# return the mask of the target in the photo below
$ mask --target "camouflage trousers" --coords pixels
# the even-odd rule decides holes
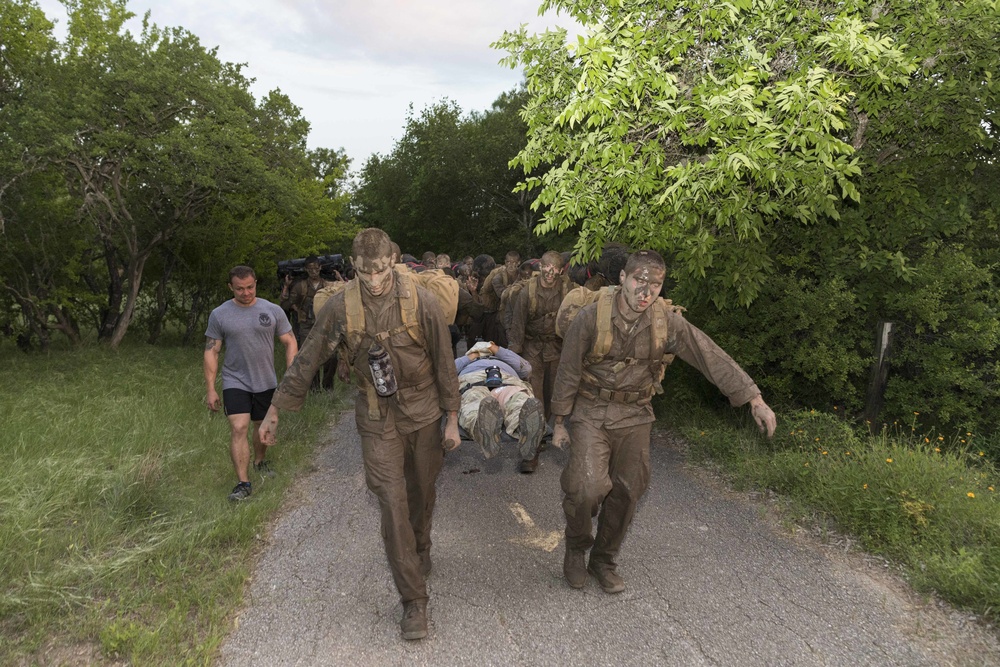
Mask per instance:
[[[515,437],[519,422],[520,411],[525,402],[534,396],[530,384],[505,373],[501,375],[505,386],[492,390],[484,386],[472,386],[462,393],[459,414],[459,424],[468,434],[472,434],[478,415],[479,405],[483,399],[491,395],[499,399],[504,416],[504,429],[510,436]],[[486,377],[486,371],[474,371],[459,376],[460,391],[473,384],[484,382]]]

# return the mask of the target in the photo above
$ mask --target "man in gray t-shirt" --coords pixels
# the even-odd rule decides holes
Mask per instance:
[[[235,297],[212,311],[207,327],[203,366],[207,389],[207,407],[215,413],[223,405],[231,427],[230,451],[238,483],[229,496],[230,500],[242,500],[250,496],[248,430],[253,422],[254,469],[268,476],[271,470],[265,460],[266,448],[259,438],[259,425],[270,406],[271,396],[278,384],[274,366],[274,337],[278,338],[285,346],[286,366],[290,366],[297,352],[297,343],[290,324],[284,312],[278,305],[256,297],[256,278],[252,268],[238,265],[230,271],[229,286]],[[219,357],[224,343],[225,351],[222,373],[222,399],[216,389]]]

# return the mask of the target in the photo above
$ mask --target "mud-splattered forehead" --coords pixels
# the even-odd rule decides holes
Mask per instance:
[[[352,244],[352,255],[356,264],[361,260],[366,260],[370,262],[393,255],[392,243],[389,237],[383,230],[375,228],[367,228],[357,234]]]
[[[564,265],[564,260],[562,254],[557,251],[550,250],[544,253],[540,259],[540,264],[544,265],[546,264],[553,267],[557,270],[561,270]]]
[[[624,272],[626,276],[630,276],[639,271],[645,271],[646,276],[643,280],[649,280],[650,277],[657,276],[662,278],[665,272],[665,264],[663,258],[657,252],[650,250],[641,250],[631,254],[624,268]]]

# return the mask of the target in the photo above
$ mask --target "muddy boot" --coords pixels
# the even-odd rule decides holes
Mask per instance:
[[[427,613],[426,615],[427,599],[417,600],[404,603],[403,617],[400,624],[402,638],[406,640],[415,640],[424,638],[428,635]]]
[[[537,455],[540,450],[541,439],[545,432],[545,423],[542,404],[537,398],[529,398],[524,403],[519,412],[518,438],[519,444],[519,452],[522,460],[529,460]]]
[[[539,459],[538,454],[535,454],[533,458],[522,460],[519,465],[519,471],[523,474],[529,474],[533,473],[537,470]]]
[[[617,573],[614,565],[610,565],[603,563],[595,563],[592,558],[587,569],[598,581],[605,593],[613,594],[622,592],[625,588],[625,582]]]
[[[499,453],[501,446],[501,431],[503,427],[503,412],[497,400],[492,396],[488,396],[481,401],[478,409],[477,418],[472,430],[473,439],[481,446],[485,458],[489,459]]]
[[[581,550],[571,548],[567,546],[565,553],[563,570],[565,578],[570,586],[575,589],[583,588],[588,578],[585,560],[585,552]]]

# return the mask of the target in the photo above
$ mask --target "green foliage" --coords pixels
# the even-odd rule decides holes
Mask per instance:
[[[256,537],[280,506],[284,492],[296,473],[309,465],[317,432],[344,402],[327,394],[311,395],[303,411],[283,417],[281,442],[268,453],[280,475],[263,483],[255,479],[253,500],[234,508],[225,498],[235,482],[229,455],[229,427],[223,415],[210,416],[205,406],[200,350],[125,346],[116,351],[94,347],[30,356],[0,345],[0,360],[11,374],[0,390],[0,417],[6,429],[4,454],[10,469],[0,493],[0,593],[0,664],[30,664],[41,647],[96,646],[106,659],[139,664],[207,663],[230,627],[226,620],[238,606],[260,540]]]
[[[156,304],[147,314],[154,339],[169,310],[166,298],[168,284],[192,305],[188,313],[169,312],[187,326],[202,316],[234,263],[254,264],[266,275],[272,262],[341,245],[352,229],[344,222],[346,158],[333,150],[315,158],[305,149],[309,126],[295,105],[277,90],[256,102],[240,66],[223,62],[184,28],[160,28],[146,17],[138,35],[123,31],[123,22],[132,16],[124,0],[77,0],[65,3],[69,13],[69,34],[61,45],[51,38],[51,26],[32,4],[3,0],[3,31],[26,35],[11,43],[9,68],[0,87],[0,122],[5,128],[5,141],[0,149],[0,210],[7,234],[0,242],[0,276],[9,288],[3,296],[22,311],[25,322],[45,346],[52,328],[78,340],[77,320],[95,318],[99,336],[114,345],[120,343],[143,303]],[[37,244],[38,239],[64,240],[66,248],[55,242]]]
[[[797,508],[803,520],[827,524],[858,539],[867,551],[891,558],[905,567],[908,576],[919,590],[934,590],[950,602],[993,617],[1000,603],[1000,527],[996,520],[1000,507],[996,492],[1000,479],[996,469],[963,439],[920,433],[912,426],[886,428],[878,436],[858,435],[841,419],[829,414],[812,411],[781,414],[775,439],[767,442],[745,428],[738,431],[703,412],[701,426],[684,428],[695,456],[708,457],[723,463],[741,488],[773,489],[786,498],[790,509]]]
[[[540,250],[534,232],[538,215],[531,204],[535,196],[523,191],[513,192],[519,176],[508,164],[525,144],[525,126],[518,113],[526,98],[523,89],[501,94],[489,110],[465,115],[455,102],[443,101],[428,107],[416,115],[411,108],[403,135],[388,156],[373,155],[364,165],[353,200],[359,224],[384,228],[405,252],[418,256],[427,250],[450,253],[454,258],[486,252],[501,257],[508,249],[518,249],[526,258]]]
[[[885,408],[888,421],[917,408],[929,423],[995,430],[1000,425],[996,386],[998,225],[1000,165],[997,154],[1000,56],[1000,12],[991,0],[939,3],[745,1],[721,4],[704,0],[548,0],[541,7],[564,10],[585,25],[587,33],[570,45],[562,31],[530,36],[523,30],[507,34],[497,43],[526,74],[528,142],[515,163],[539,171],[522,182],[548,209],[538,230],[580,231],[575,250],[589,258],[611,239],[664,251],[676,289],[669,296],[689,307],[710,334],[719,338],[775,398],[858,409],[866,390],[877,322],[894,321],[897,333]]]

